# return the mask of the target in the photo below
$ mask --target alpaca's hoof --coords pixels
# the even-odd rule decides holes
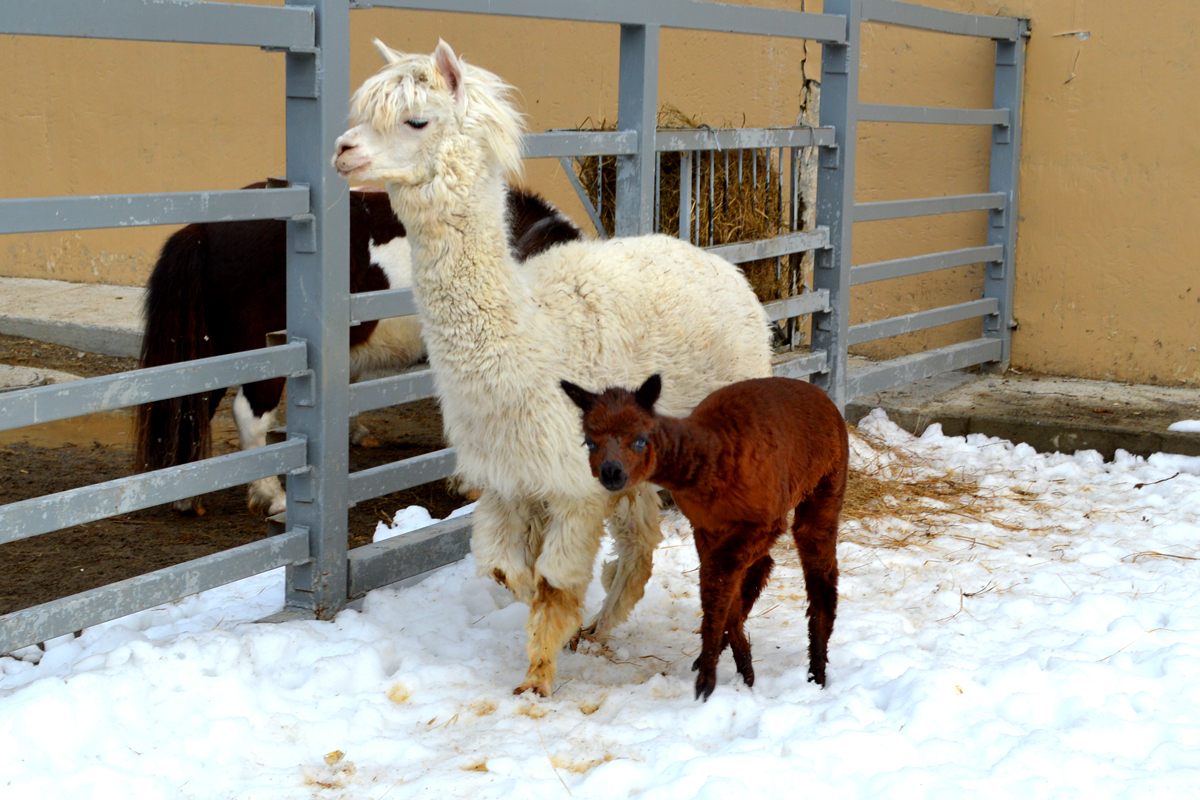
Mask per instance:
[[[696,657],[698,658],[692,662],[691,669],[693,671],[699,671],[701,664],[701,657]]]
[[[826,684],[826,676],[824,666],[818,669],[810,669],[808,677],[809,681],[814,682],[824,688]]]
[[[748,688],[753,687],[755,679],[755,674],[753,668],[747,664],[744,668],[739,668],[738,671],[742,678],[744,683]]]
[[[713,692],[716,684],[716,668],[700,669],[695,685],[695,698],[706,702]]]
[[[520,695],[528,691],[532,691],[536,694],[544,698],[549,698],[551,695],[551,690],[548,682],[533,680],[528,680],[514,689],[513,694]]]

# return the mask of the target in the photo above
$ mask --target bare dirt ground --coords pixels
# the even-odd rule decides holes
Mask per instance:
[[[247,511],[245,487],[237,486],[205,496],[206,516],[185,518],[164,505],[15,542],[0,545],[0,615],[264,538],[266,527],[264,519]],[[131,414],[126,410],[0,433],[0,505],[132,475]],[[359,418],[383,445],[376,448],[351,448],[350,468],[356,471],[443,448],[440,415],[434,401],[428,400],[364,414]],[[90,378],[136,368],[136,360],[88,354],[69,348],[0,335],[0,364],[52,369]],[[440,481],[361,503],[349,510],[349,547],[370,543],[377,522],[410,505],[424,505],[436,519],[467,502]],[[237,451],[237,437],[229,409],[232,393],[223,402],[214,421],[214,456]]]

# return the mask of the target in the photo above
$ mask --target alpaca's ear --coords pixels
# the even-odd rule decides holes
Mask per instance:
[[[446,81],[456,106],[461,111],[465,106],[466,99],[463,84],[463,74],[462,63],[448,44],[443,40],[439,39],[439,43],[433,54],[436,67]]]
[[[578,406],[585,414],[588,413],[595,403],[598,396],[566,380],[561,380],[560,385],[564,391],[574,404]]]
[[[373,40],[373,44],[389,66],[398,63],[400,59],[400,54],[396,51],[391,49],[377,38]]]
[[[656,373],[648,378],[643,384],[635,393],[635,399],[637,403],[647,411],[653,411],[653,407],[660,395],[662,386],[660,375]]]

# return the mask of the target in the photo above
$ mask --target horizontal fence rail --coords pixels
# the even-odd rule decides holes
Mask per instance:
[[[656,151],[661,152],[706,151],[729,151],[745,149],[809,147],[814,146],[831,146],[834,141],[834,131],[830,128],[816,128],[804,126],[783,128],[659,129],[656,135]]]
[[[453,474],[456,463],[456,456],[452,447],[419,456],[352,473],[350,477],[351,503],[356,504],[364,500],[389,494],[448,477]]]
[[[898,259],[856,266],[851,269],[851,285],[857,285],[958,267],[978,263],[999,262],[1004,257],[1003,247],[998,245],[990,245]]]
[[[1007,196],[1002,193],[983,193],[978,194],[906,200],[859,203],[854,204],[854,222],[864,222],[982,210],[999,210],[1005,207]]]
[[[522,154],[524,158],[562,158],[598,156],[632,155],[638,151],[638,134],[634,131],[550,131],[542,133],[530,133],[522,137]]]
[[[998,301],[994,298],[985,298],[931,310],[850,326],[847,341],[848,347],[880,339],[918,331],[938,326],[996,314],[998,310]]]
[[[981,338],[911,355],[905,356],[851,373],[847,378],[847,396],[851,399],[900,386],[935,375],[998,360],[1001,353],[1001,343],[999,339]]]
[[[421,529],[357,548],[348,553],[348,599],[356,599],[377,588],[418,575],[462,559],[470,552],[471,518],[467,515],[441,521]]]
[[[60,636],[280,567],[301,564],[308,560],[309,545],[307,531],[296,530],[261,541],[251,543],[43,604],[20,610],[4,616],[0,631],[0,653],[6,653],[29,644]]]
[[[352,384],[349,389],[350,396],[349,400],[350,414],[355,415],[369,411],[428,398],[434,396],[434,383],[432,369],[426,368],[394,376],[386,377]]]
[[[993,17],[942,10],[890,0],[862,0],[862,21],[867,22],[877,22],[929,31],[1001,40],[1016,41],[1019,35],[1019,19],[1003,17]]]
[[[0,506],[0,544],[6,543],[100,519],[172,502],[266,477],[304,468],[306,464],[306,444],[301,438],[128,477]]]
[[[30,35],[172,42],[200,44],[241,45],[301,51],[313,49],[315,42],[314,14],[312,8],[294,7],[278,8],[215,2],[192,2],[185,0],[0,0],[0,34]]]
[[[734,263],[740,263],[767,258],[771,258],[823,248],[828,246],[829,241],[828,230],[823,228],[810,231],[799,231],[781,235],[767,239],[723,245],[710,246],[704,249]]]
[[[306,214],[309,209],[308,190],[300,185],[289,188],[103,196],[29,198],[0,200],[0,234],[24,233],[179,224],[261,219],[284,219]]]
[[[259,350],[213,357],[112,375],[33,388],[3,396],[4,415],[0,417],[0,431],[65,419],[87,414],[113,410],[183,395],[194,394],[267,379],[299,374],[307,369],[307,349],[305,343],[293,343]]]
[[[974,109],[923,107],[864,103],[859,105],[859,121],[866,121],[924,124],[986,125],[1008,126],[1011,115],[1008,109]]]
[[[697,0],[656,0],[648,3],[643,0],[574,0],[570,2],[548,3],[542,0],[412,0],[352,0],[352,8],[386,7],[411,10],[481,14],[640,26],[651,26],[808,39],[823,42],[843,42],[846,34],[844,19],[832,15],[780,10]]]
[[[413,315],[417,313],[417,305],[412,289],[391,289],[378,291],[358,293],[350,295],[350,317],[353,323],[358,323],[399,316]]]

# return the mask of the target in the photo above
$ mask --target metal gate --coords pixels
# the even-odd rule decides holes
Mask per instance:
[[[700,0],[371,0],[288,0],[282,8],[184,0],[0,0],[0,34],[82,37],[254,46],[282,53],[286,64],[287,188],[272,189],[0,200],[0,234],[251,219],[288,220],[287,342],[259,350],[14,392],[0,397],[0,431],[277,377],[287,377],[287,439],[278,444],[0,506],[0,544],[276,475],[287,474],[287,520],[263,540],[0,617],[0,654],[281,566],[287,566],[287,613],[328,619],[349,601],[384,585],[459,559],[469,551],[469,516],[434,524],[417,533],[347,551],[347,509],[351,504],[451,475],[455,454],[446,450],[354,473],[348,471],[348,420],[351,415],[432,395],[430,370],[348,385],[349,325],[415,312],[411,290],[349,295],[349,223],[344,181],[329,167],[334,140],[343,130],[349,95],[349,12],[370,6],[567,20],[621,26],[618,129],[610,132],[550,132],[526,137],[527,158],[616,157],[616,234],[650,233],[655,226],[656,166],[661,152],[678,152],[699,160],[704,152],[762,148],[817,149],[816,229],[712,249],[737,263],[815,250],[813,291],[766,305],[775,321],[813,315],[813,352],[778,362],[776,374],[812,378],[842,407],[850,399],[944,371],[982,364],[1003,369],[1009,359],[1025,20],[957,14],[889,0],[825,0],[825,14],[736,6]],[[819,128],[656,131],[659,32],[664,27],[808,39],[824,44]],[[995,108],[982,110],[877,105],[858,103],[860,29],[868,21],[996,40]],[[992,126],[991,185],[985,194],[856,204],[853,195],[857,120]],[[988,209],[987,246],[851,267],[853,222]],[[987,264],[980,300],[850,327],[848,323],[852,285],[976,263]],[[847,372],[847,348],[855,344],[970,318],[983,320],[977,339]]]

